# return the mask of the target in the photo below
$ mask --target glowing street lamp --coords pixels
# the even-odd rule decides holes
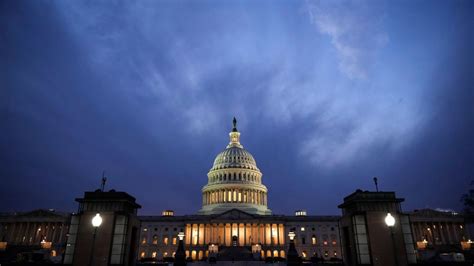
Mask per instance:
[[[103,220],[99,213],[98,213],[93,217],[92,222],[93,227],[97,228],[101,225]]]
[[[388,227],[392,228],[395,224],[395,218],[390,214],[392,213],[387,213],[387,216],[385,218],[385,222]]]
[[[290,240],[289,249],[287,253],[287,265],[299,265],[299,256],[297,250],[296,251],[294,240],[296,235],[293,229],[292,231],[289,231],[288,236]]]
[[[175,256],[175,260],[174,265],[177,266],[182,266],[186,265],[186,255],[185,253],[183,241],[185,236],[184,232],[180,231],[178,234],[179,241],[177,251],[176,249]]]
[[[397,254],[396,245],[394,237],[394,233],[393,229],[395,225],[396,221],[394,217],[390,214],[392,213],[387,213],[386,217],[385,218],[385,223],[390,229],[391,236],[393,248],[393,256],[395,261],[395,265],[398,266],[398,261]]]
[[[182,231],[178,233],[178,237],[181,242],[183,240],[185,235],[184,232],[182,232]]]
[[[296,235],[294,231],[290,231],[288,234],[288,235],[290,239],[290,241],[293,241]]]
[[[93,238],[91,254],[90,254],[91,256],[89,261],[89,265],[91,266],[93,262],[94,253],[95,247],[95,242],[98,229],[101,225],[103,221],[102,217],[101,217],[100,213],[96,213],[96,215],[92,218],[91,223],[94,228]]]

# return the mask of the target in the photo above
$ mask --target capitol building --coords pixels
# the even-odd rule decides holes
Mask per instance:
[[[257,263],[286,261],[292,265],[289,261],[324,262],[334,265],[406,266],[435,259],[443,252],[451,252],[460,256],[474,257],[473,234],[474,224],[464,216],[454,212],[426,209],[402,212],[401,204],[404,200],[391,191],[363,191],[359,189],[344,198],[338,207],[342,211],[342,216],[321,216],[309,215],[303,210],[296,210],[293,215],[277,215],[268,208],[268,190],[264,183],[263,175],[251,153],[241,143],[237,123],[234,119],[229,142],[223,151],[217,155],[207,175],[207,182],[202,189],[202,206],[196,214],[176,215],[173,210],[166,210],[156,216],[139,216],[138,211],[141,207],[133,196],[124,191],[104,190],[105,181],[100,189],[85,192],[83,198],[75,198],[79,208],[76,213],[60,212],[53,210],[36,210],[28,212],[0,213],[0,264],[21,261],[30,261],[40,255],[40,260],[74,266],[139,265],[174,261],[177,266],[182,262],[217,263],[223,265],[240,261]]]
[[[333,258],[341,259],[340,233],[338,223],[339,216],[308,216],[305,211],[297,211],[294,216],[276,215],[268,208],[267,194],[269,189],[263,184],[263,175],[251,153],[246,150],[240,141],[240,133],[237,129],[237,122],[234,117],[233,127],[229,135],[230,141],[224,150],[217,155],[212,166],[207,175],[207,183],[202,189],[202,208],[194,215],[175,216],[173,210],[165,211],[159,216],[139,216],[141,222],[139,252],[139,259],[154,258],[159,260],[174,256],[176,249],[178,231],[184,230],[186,256],[194,260],[212,257],[224,259],[247,260],[271,258],[285,258],[289,243],[288,234],[291,230],[296,232],[295,243],[298,253],[306,259],[315,256],[328,259]]]

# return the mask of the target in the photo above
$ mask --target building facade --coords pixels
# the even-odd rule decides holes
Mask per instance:
[[[177,247],[177,234],[181,231],[185,232],[185,248],[187,257],[193,260],[203,260],[210,257],[225,260],[238,259],[221,255],[226,253],[226,249],[237,246],[242,248],[241,252],[249,254],[249,258],[255,259],[278,258],[284,259],[288,250],[289,241],[288,234],[290,230],[296,232],[295,244],[298,251],[305,260],[315,256],[328,260],[332,258],[341,259],[341,250],[338,220],[339,216],[295,216],[250,214],[237,209],[233,209],[220,214],[203,215],[169,216],[141,216],[141,229],[139,255],[139,259],[149,259],[164,260],[168,257],[173,257]]]
[[[247,253],[247,259],[285,258],[289,243],[288,233],[291,230],[296,232],[295,244],[296,248],[303,258],[318,257],[328,259],[341,259],[341,249],[338,220],[338,216],[308,216],[302,211],[295,213],[295,216],[273,215],[268,206],[267,196],[268,190],[262,182],[262,174],[258,167],[254,158],[243,146],[240,142],[240,135],[234,118],[232,131],[229,133],[230,141],[225,150],[218,154],[207,176],[207,183],[202,190],[202,207],[196,215],[174,216],[171,211],[164,212],[162,216],[147,216],[140,217],[142,222],[140,239],[139,260],[162,260],[173,256],[176,249],[178,232],[183,231],[185,235],[185,246],[187,257],[193,260],[200,260],[212,257],[223,260],[243,259]],[[229,250],[233,248],[240,248],[240,254],[234,254]],[[234,256],[244,256],[238,259]]]
[[[229,134],[230,142],[222,152],[217,155],[207,175],[207,182],[202,189],[202,208],[194,215],[175,215],[171,209],[155,216],[137,216],[137,210],[141,207],[132,196],[124,192],[98,190],[85,193],[83,198],[78,198],[79,208],[76,214],[62,213],[49,210],[40,210],[24,213],[0,213],[0,263],[16,261],[19,256],[41,252],[47,260],[75,265],[133,265],[138,261],[147,262],[172,261],[178,248],[178,233],[184,232],[184,247],[186,259],[196,261],[210,259],[223,261],[280,260],[287,258],[290,243],[289,232],[295,232],[294,244],[299,256],[304,260],[344,261],[345,265],[406,265],[430,259],[439,254],[459,251],[469,256],[472,243],[465,217],[454,213],[431,210],[421,210],[407,213],[402,211],[400,203],[404,200],[396,197],[394,192],[374,192],[358,190],[345,198],[341,206],[343,216],[319,216],[309,215],[303,210],[296,211],[294,215],[276,215],[268,207],[267,188],[263,183],[263,176],[254,158],[240,143],[240,135],[234,118],[233,128]],[[383,221],[388,212],[393,216],[396,225],[389,228]],[[99,228],[93,226],[90,220],[99,214],[103,221]]]
[[[470,234],[466,224],[464,216],[452,211],[444,211],[429,209],[422,209],[409,212],[410,220],[414,239],[416,243],[416,248],[420,258],[425,259],[429,259],[439,253],[460,252],[471,249],[472,242]]]
[[[66,247],[67,234],[69,229],[71,214],[49,210],[40,209],[29,212],[5,213],[0,214],[0,261],[23,260],[31,260],[32,253],[41,252],[46,259],[53,261],[62,261],[62,255]],[[18,255],[25,257],[23,258],[18,258]]]

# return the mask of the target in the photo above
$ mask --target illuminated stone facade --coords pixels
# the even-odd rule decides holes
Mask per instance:
[[[305,259],[313,257],[328,259],[341,259],[341,250],[338,220],[339,216],[306,216],[306,211],[298,211],[295,216],[273,215],[267,204],[267,188],[262,182],[262,175],[252,155],[244,149],[240,142],[240,133],[237,129],[234,117],[234,127],[229,134],[230,141],[225,150],[218,154],[208,174],[208,181],[202,190],[202,206],[197,215],[173,216],[170,211],[164,212],[162,216],[140,216],[141,223],[138,260],[165,260],[174,256],[177,246],[177,234],[182,230],[185,234],[185,245],[186,257],[193,260],[200,260],[214,256],[218,260],[239,260],[276,258],[284,259],[289,246],[288,234],[291,229],[296,232],[295,245],[300,255]],[[230,255],[232,247],[239,250],[238,254]]]
[[[140,216],[141,224],[139,255],[139,259],[151,259],[162,260],[173,256],[177,248],[177,234],[182,230],[185,234],[185,248],[187,257],[194,260],[200,260],[212,257],[225,260],[230,258],[220,258],[219,256],[225,250],[235,245],[252,254],[252,258],[256,259],[275,258],[285,258],[289,243],[288,232],[293,229],[296,233],[295,244],[300,255],[308,260],[312,257],[319,257],[328,260],[332,258],[341,258],[341,250],[338,220],[340,216],[301,216],[263,215],[249,214],[236,209],[221,214],[209,215],[161,216]]]
[[[3,260],[16,259],[21,259],[15,252],[2,254],[2,251],[8,250],[21,251],[24,253],[31,252],[41,252],[49,261],[60,262],[66,245],[67,235],[70,223],[71,213],[57,212],[53,210],[46,210],[40,209],[29,212],[7,213],[0,214],[0,264]]]
[[[418,254],[421,260],[427,259],[431,259],[441,252],[451,251],[470,250],[473,243],[471,237],[469,228],[467,228],[468,224],[466,224],[464,216],[452,211],[442,211],[430,209],[421,209],[409,213],[413,236]]]

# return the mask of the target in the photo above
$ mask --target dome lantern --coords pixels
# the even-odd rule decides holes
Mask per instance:
[[[233,119],[233,128],[231,132],[229,133],[230,141],[230,142],[226,148],[235,147],[243,148],[243,147],[240,143],[240,131],[239,133],[236,127],[237,121],[235,117]]]

